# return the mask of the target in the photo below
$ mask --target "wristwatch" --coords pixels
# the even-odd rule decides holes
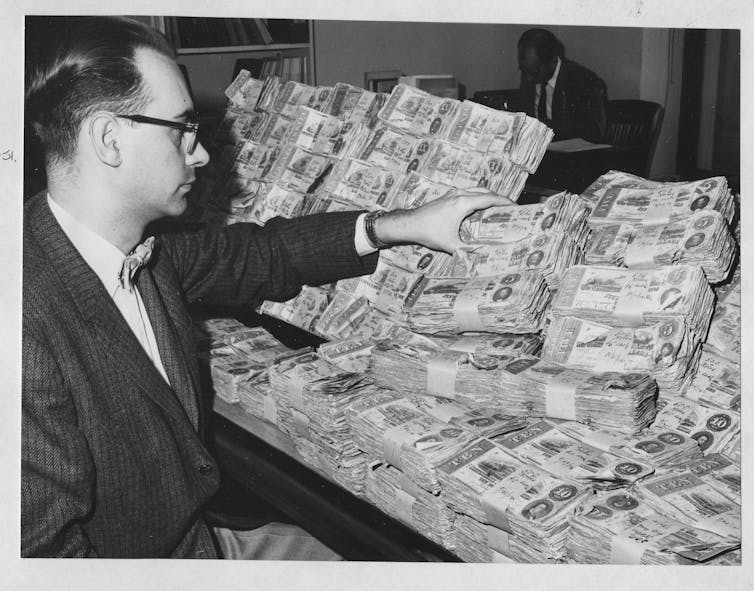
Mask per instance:
[[[376,248],[380,249],[390,247],[391,245],[385,242],[378,237],[375,230],[375,224],[376,220],[387,212],[383,210],[375,210],[367,213],[364,219],[366,236],[370,243]]]

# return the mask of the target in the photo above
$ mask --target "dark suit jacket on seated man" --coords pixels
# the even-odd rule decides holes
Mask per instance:
[[[606,113],[607,91],[605,83],[593,72],[575,62],[565,58],[563,46],[550,32],[543,29],[530,29],[523,34],[518,43],[518,61],[521,74],[521,108],[530,116],[539,118],[554,130],[556,140],[578,137],[597,143],[604,141],[606,130]],[[539,105],[543,85],[546,92],[546,104]]]
[[[44,147],[49,189],[25,203],[23,235],[21,552],[22,556],[179,557],[217,557],[214,535],[203,514],[205,504],[218,489],[218,469],[202,440],[203,419],[188,302],[255,306],[265,299],[288,300],[305,284],[319,284],[374,271],[377,262],[376,247],[412,242],[451,252],[461,244],[457,231],[463,218],[478,209],[511,202],[488,192],[458,192],[415,210],[391,212],[365,223],[365,212],[324,214],[293,220],[273,219],[263,228],[250,224],[157,236],[148,262],[136,272],[133,286],[118,274],[126,255],[141,241],[149,222],[182,214],[198,168],[210,160],[198,138],[192,101],[172,48],[163,37],[141,23],[127,19],[94,17],[67,20],[41,39],[27,70],[26,113]]]

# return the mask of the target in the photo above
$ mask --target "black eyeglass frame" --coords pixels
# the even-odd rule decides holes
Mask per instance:
[[[117,115],[118,117],[130,120],[139,123],[143,123],[167,127],[179,130],[186,134],[193,134],[189,139],[186,147],[188,155],[193,155],[198,143],[197,139],[198,137],[199,123],[196,121],[180,122],[150,117],[142,115]]]

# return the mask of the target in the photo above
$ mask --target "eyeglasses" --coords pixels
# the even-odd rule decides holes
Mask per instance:
[[[197,121],[180,122],[167,120],[140,115],[117,115],[118,117],[130,120],[139,123],[143,123],[168,127],[182,131],[187,143],[186,150],[188,155],[192,155],[196,149],[199,126]]]

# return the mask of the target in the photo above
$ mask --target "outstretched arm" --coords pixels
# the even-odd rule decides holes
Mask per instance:
[[[375,220],[374,228],[378,238],[389,245],[416,243],[432,249],[452,253],[463,245],[459,233],[460,225],[465,218],[475,212],[493,206],[513,205],[510,199],[481,188],[455,190],[442,198],[411,210],[393,210]]]

